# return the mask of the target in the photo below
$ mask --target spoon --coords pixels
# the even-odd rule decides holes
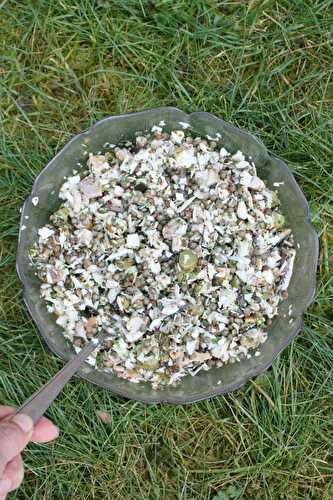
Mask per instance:
[[[30,416],[35,425],[41,417],[56,398],[70,378],[75,374],[82,364],[88,357],[103,341],[109,334],[102,332],[98,337],[91,339],[89,343],[65,365],[62,369],[28,399],[17,410],[15,414],[19,414],[23,413]]]

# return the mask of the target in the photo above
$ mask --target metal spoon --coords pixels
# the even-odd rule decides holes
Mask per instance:
[[[109,334],[102,332],[98,337],[94,338],[76,355],[51,379],[38,390],[21,406],[17,409],[16,414],[24,413],[30,416],[35,425],[41,417],[56,398],[65,385],[76,372],[87,358],[103,341]]]

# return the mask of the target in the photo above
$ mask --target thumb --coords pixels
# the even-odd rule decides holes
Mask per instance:
[[[0,422],[0,478],[2,474],[8,462],[9,462],[24,449],[27,444],[28,443],[33,431],[33,420],[27,415],[19,414],[8,420]]]

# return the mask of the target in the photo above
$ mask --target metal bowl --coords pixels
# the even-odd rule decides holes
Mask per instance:
[[[181,127],[178,122],[185,122],[191,125],[190,131],[201,136],[221,134],[220,144],[232,153],[240,150],[255,162],[259,175],[271,189],[277,189],[286,222],[293,232],[297,250],[292,278],[288,290],[288,298],[280,303],[277,317],[268,328],[268,339],[260,348],[260,356],[200,373],[194,377],[186,376],[178,385],[154,389],[147,383],[135,384],[111,374],[94,369],[86,363],[78,373],[82,378],[125,397],[147,403],[164,402],[180,404],[190,403],[232,391],[269,368],[274,360],[298,333],[302,325],[302,316],[314,297],[318,251],[318,237],[309,219],[308,204],[293,176],[284,162],[269,153],[261,142],[250,134],[234,127],[207,112],[197,112],[189,115],[174,107],[164,107],[125,115],[108,117],[98,122],[87,131],[74,137],[47,165],[36,178],[30,195],[25,202],[22,211],[17,256],[17,271],[24,288],[24,301],[41,335],[52,352],[68,361],[75,351],[62,334],[61,328],[56,325],[54,316],[47,312],[45,303],[40,297],[40,284],[28,260],[28,251],[37,238],[37,230],[47,223],[50,215],[60,204],[57,194],[66,176],[70,175],[80,161],[84,164],[87,157],[84,152],[96,152],[102,150],[105,143],[117,143],[121,140],[133,138],[135,132],[147,130],[164,119],[168,131]],[[37,206],[32,201],[34,197],[39,197]],[[292,304],[292,315],[287,314]]]

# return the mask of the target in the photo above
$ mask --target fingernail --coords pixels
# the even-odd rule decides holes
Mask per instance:
[[[23,432],[27,433],[32,431],[33,427],[33,422],[30,416],[23,414],[19,414],[14,416],[11,420],[13,422],[20,427]]]
[[[4,494],[8,492],[10,490],[11,486],[11,480],[7,479],[3,479],[1,480],[0,481],[0,494]]]
[[[59,435],[59,427],[55,426],[54,427],[54,438],[52,439],[56,439]]]

